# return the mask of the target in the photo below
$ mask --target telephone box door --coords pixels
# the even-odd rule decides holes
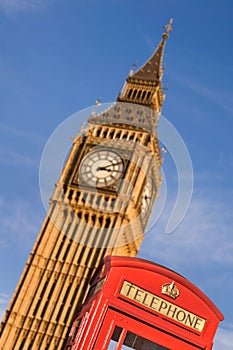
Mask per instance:
[[[139,350],[204,350],[203,348],[193,345],[175,337],[133,318],[131,318],[114,310],[109,309],[107,313],[93,349],[104,350],[131,350],[129,349]]]

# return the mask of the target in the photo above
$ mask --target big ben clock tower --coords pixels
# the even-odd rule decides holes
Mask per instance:
[[[93,112],[90,116],[87,128],[74,139],[72,148],[51,198],[49,210],[3,320],[1,326],[0,350],[58,350],[62,349],[78,305],[82,303],[88,291],[88,282],[97,266],[105,255],[115,255],[136,256],[144,236],[145,228],[159,187],[161,161],[157,130],[158,118],[163,104],[162,81],[162,62],[165,43],[171,29],[170,21],[154,54],[142,67],[135,72],[131,71],[118,98],[116,103],[99,113]]]

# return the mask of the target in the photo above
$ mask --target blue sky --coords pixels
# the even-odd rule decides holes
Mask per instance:
[[[165,233],[165,228],[175,200],[177,191],[177,173],[172,157],[167,153],[164,157],[164,174],[167,184],[167,196],[165,209],[157,222],[147,233],[139,256],[165,265],[186,276],[206,293],[217,305],[225,316],[225,321],[221,324],[215,340],[215,350],[231,350],[233,341],[233,305],[232,301],[233,279],[233,238],[232,234],[233,180],[232,134],[233,128],[233,69],[232,28],[233,2],[229,0],[147,0],[143,1],[123,0],[0,0],[0,130],[1,140],[0,157],[1,177],[0,210],[1,229],[0,236],[0,315],[7,306],[44,218],[45,212],[40,195],[39,180],[39,169],[41,156],[46,143],[53,131],[70,115],[93,104],[100,96],[105,103],[115,100],[133,63],[143,64],[150,56],[160,40],[163,27],[172,16],[174,20],[173,30],[167,43],[164,60],[164,84],[168,89],[163,114],[175,127],[183,138],[191,156],[194,172],[194,190],[189,210],[179,227],[169,235]]]

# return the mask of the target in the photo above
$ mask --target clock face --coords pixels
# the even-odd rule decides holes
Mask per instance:
[[[150,207],[150,206],[152,199],[153,187],[152,183],[152,179],[150,178],[149,177],[144,187],[142,195],[141,210],[141,214],[142,218],[145,218]]]
[[[84,183],[90,186],[99,187],[106,187],[116,183],[116,181],[122,177],[124,166],[122,158],[116,153],[112,151],[108,150],[98,150],[89,153],[83,160],[80,166],[80,171],[79,180]]]

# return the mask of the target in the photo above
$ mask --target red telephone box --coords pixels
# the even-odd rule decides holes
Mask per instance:
[[[93,277],[91,281],[91,287],[86,301],[78,313],[71,330],[64,350],[127,350],[131,349],[140,350],[184,350],[211,349],[215,332],[220,321],[223,320],[223,316],[214,304],[201,291],[185,278],[171,270],[151,262],[136,258],[110,256],[105,258]]]

